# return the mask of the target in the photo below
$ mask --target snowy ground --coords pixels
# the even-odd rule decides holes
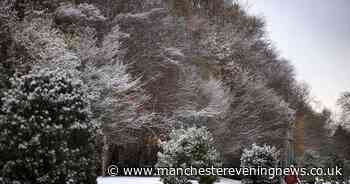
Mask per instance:
[[[158,177],[103,177],[105,178],[100,177],[97,179],[97,183],[100,184],[162,184],[159,179]],[[216,183],[217,184],[241,184],[241,182],[240,181],[223,178],[220,178],[220,182]],[[196,184],[197,184],[196,180],[191,183]]]

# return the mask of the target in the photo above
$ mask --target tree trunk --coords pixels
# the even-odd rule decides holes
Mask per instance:
[[[103,135],[103,139],[102,154],[101,153],[102,159],[101,157],[102,164],[101,171],[102,171],[101,175],[104,176],[106,176],[106,172],[108,165],[109,158],[108,160],[109,154],[109,147],[108,140],[106,135]]]

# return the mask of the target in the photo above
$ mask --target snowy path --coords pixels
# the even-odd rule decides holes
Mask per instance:
[[[97,183],[100,184],[162,184],[159,180],[159,178],[157,177],[103,177],[105,178],[100,177],[97,179]],[[220,178],[220,182],[216,183],[217,184],[241,184],[241,182],[240,181],[223,178]],[[196,180],[195,182],[194,180],[193,184],[197,184]]]

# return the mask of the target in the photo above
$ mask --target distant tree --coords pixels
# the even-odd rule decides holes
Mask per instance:
[[[304,111],[305,116],[304,121],[303,130],[295,130],[301,132],[299,133],[303,135],[304,139],[304,140],[302,144],[304,144],[306,149],[307,149],[319,152],[329,144],[331,133],[329,127],[332,123],[331,115],[330,111],[329,111],[325,109],[321,112],[320,113],[312,111]]]
[[[89,27],[95,28],[99,32],[105,32],[106,26],[107,19],[100,10],[99,8],[92,4],[86,3],[75,4],[73,3],[65,3],[57,8],[54,14],[54,21],[58,26],[62,30],[67,34],[71,33],[71,34],[82,28]]]
[[[287,60],[281,59],[273,46],[268,40],[265,35],[264,26],[264,20],[258,17],[247,14],[241,5],[236,3],[229,4],[220,9],[221,11],[211,13],[218,15],[212,19],[208,18],[209,22],[205,28],[201,30],[200,39],[197,44],[200,48],[197,54],[204,58],[200,63],[206,63],[213,68],[218,68],[218,75],[223,82],[224,86],[229,89],[230,107],[222,121],[213,126],[213,133],[223,140],[217,142],[225,144],[227,139],[232,139],[236,146],[222,146],[223,151],[238,156],[239,149],[238,142],[250,144],[254,142],[269,143],[283,148],[281,139],[286,133],[289,125],[295,121],[296,113],[302,110],[307,103],[307,99],[308,95],[307,90],[303,91],[304,88],[295,81],[294,76],[294,68]],[[201,6],[210,11],[210,7]],[[228,131],[229,127],[233,127],[232,131]],[[273,134],[270,130],[276,130]]]
[[[332,144],[335,151],[339,156],[348,160],[350,160],[350,145],[349,141],[350,137],[350,131],[340,125],[338,125],[332,137]]]
[[[21,24],[17,24],[13,31],[13,35],[15,43],[22,46],[28,55],[30,59],[30,64],[42,67],[52,68],[54,69],[58,67],[64,69],[68,69],[73,70],[80,66],[81,62],[77,55],[73,50],[69,49],[68,45],[65,39],[64,34],[54,27],[53,20],[49,17],[42,18],[24,19]]]
[[[21,20],[22,20],[27,17],[37,14],[48,14],[53,12],[61,3],[65,3],[75,1],[73,0],[9,0],[15,3],[13,7],[16,13],[16,16]]]
[[[342,125],[346,127],[346,128],[350,128],[350,92],[344,92],[338,100],[338,104],[341,106],[342,110],[341,118],[340,120]]]
[[[224,79],[224,84],[230,91],[230,108],[225,114],[224,122],[212,127],[213,134],[218,136],[218,143],[224,148],[225,152],[229,152],[233,157],[233,153],[237,156],[241,148],[239,146],[239,142],[246,144],[251,144],[255,142],[272,144],[278,146],[279,148],[283,147],[283,141],[289,125],[293,123],[295,111],[289,107],[289,104],[284,101],[281,97],[275,94],[273,90],[266,87],[262,81],[254,81],[254,77],[238,68],[234,71],[232,66],[225,69],[226,75]],[[234,146],[231,144],[235,142]]]

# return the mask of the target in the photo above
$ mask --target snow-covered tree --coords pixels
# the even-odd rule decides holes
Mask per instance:
[[[81,76],[88,86],[88,89],[91,95],[93,116],[99,124],[99,132],[102,136],[103,148],[101,159],[102,165],[102,171],[103,175],[110,158],[109,147],[112,145],[124,146],[129,143],[136,143],[141,141],[145,132],[149,134],[155,134],[155,130],[167,129],[171,123],[156,120],[159,116],[148,111],[144,106],[149,97],[143,88],[144,86],[139,77],[133,77],[128,71],[128,65],[123,63],[123,51],[121,47],[123,39],[127,38],[128,35],[120,31],[118,25],[111,28],[109,34],[105,35],[100,45],[97,46],[96,33],[93,29],[87,28],[79,36],[79,44],[77,48],[78,54],[83,62],[83,66]]]
[[[137,117],[143,117],[137,112],[142,111],[142,104],[147,100],[147,96],[143,92],[142,86],[140,79],[132,77],[127,71],[127,65],[122,63],[122,55],[120,49],[121,39],[127,35],[124,34],[118,30],[117,26],[104,38],[100,47],[97,46],[95,34],[94,30],[90,29],[86,29],[80,36],[79,47],[77,48],[79,57],[81,58],[84,64],[82,69],[81,76],[86,83],[89,91],[91,95],[93,111],[95,112],[94,116],[102,123],[101,127],[108,127],[117,122],[121,124],[127,121],[129,123],[122,127],[130,125],[131,128],[132,120],[137,120]]]
[[[75,32],[77,28],[78,29],[86,27],[92,27],[96,29],[97,30],[101,30],[105,28],[105,24],[106,20],[105,16],[102,13],[99,8],[98,8],[92,4],[86,3],[75,4],[71,3],[65,3],[58,7],[54,14],[54,20],[57,25],[63,30],[67,33],[70,32]]]
[[[207,80],[199,78],[198,77],[199,74],[194,71],[189,70],[183,75],[184,79],[179,81],[179,91],[175,94],[174,98],[178,99],[179,107],[174,111],[174,115],[187,126],[207,126],[210,121],[216,118],[224,117],[227,112],[228,112],[230,104],[230,96],[227,90],[220,80],[211,77]]]
[[[202,128],[193,127],[186,129],[180,129],[174,130],[170,133],[168,141],[161,144],[162,151],[158,153],[158,160],[157,167],[178,168],[183,168],[183,169],[191,167],[198,168],[220,167],[221,165],[220,159],[219,155],[214,146],[214,140],[210,132],[208,132],[207,128],[202,127]],[[164,184],[173,184],[188,183],[191,176],[180,175],[182,176],[161,176],[161,179]],[[216,176],[198,176],[200,183],[206,184],[213,183],[217,179]]]
[[[21,45],[29,56],[32,65],[34,64],[41,67],[46,67],[54,69],[58,67],[64,69],[72,70],[77,68],[81,64],[80,60],[77,55],[73,51],[69,49],[67,43],[63,34],[59,30],[54,28],[54,25],[51,18],[47,17],[45,18],[41,18],[25,19],[22,24],[17,24],[14,30],[13,36],[16,44]]]
[[[21,1],[15,0],[11,0],[9,1],[13,1],[15,5],[13,10],[15,10],[17,18],[19,18],[21,20],[29,16],[31,16],[34,14],[39,14],[46,15],[52,13],[56,8],[60,6],[61,3],[67,3],[73,1],[71,0],[43,0],[39,1],[33,0],[19,0]]]
[[[15,47],[18,45],[13,44],[13,37],[12,33],[13,25],[16,24],[16,18],[14,10],[14,5],[15,1],[11,0],[4,0],[0,2],[0,38],[1,36],[0,43],[0,51],[1,49],[0,56],[0,99],[2,94],[9,84],[9,79],[13,74],[15,70],[19,70],[19,65],[22,63],[20,58],[23,55],[18,52],[20,49]],[[1,106],[1,99],[0,104]]]
[[[278,150],[274,147],[268,146],[269,145],[259,146],[254,143],[251,148],[248,148],[244,149],[240,160],[241,162],[241,167],[244,168],[254,168],[256,169],[260,167],[261,168],[276,168],[278,163],[278,154],[279,154]],[[244,183],[278,183],[278,178],[270,178],[270,176],[262,174],[258,175],[259,174],[255,175],[245,176],[244,180]]]
[[[263,81],[255,79],[250,73],[245,71],[240,67],[234,68],[232,65],[224,69],[225,72],[224,83],[229,90],[230,98],[230,107],[226,113],[222,121],[211,126],[213,134],[217,137],[219,148],[222,148],[223,154],[227,154],[232,156],[238,156],[241,148],[240,145],[251,144],[255,142],[260,143],[266,143],[274,145],[280,148],[284,146],[283,144],[288,127],[294,120],[294,110],[290,108],[289,104],[287,103],[271,89],[267,87]]]
[[[2,110],[5,114],[1,116],[0,129],[0,166],[1,164],[0,174],[6,183],[18,181],[21,183],[49,183],[53,184],[64,183],[95,183],[95,164],[94,137],[96,129],[94,122],[90,120],[90,106],[86,86],[68,70],[56,69],[57,70],[35,68],[26,75],[18,76],[14,76],[11,80],[11,87],[4,93]]]
[[[288,124],[293,123],[294,109],[290,102],[293,96],[289,87],[292,78],[293,68],[288,66],[288,62],[279,60],[278,56],[264,36],[263,21],[256,17],[248,15],[238,4],[221,6],[223,1],[197,1],[185,0],[183,1],[167,1],[169,6],[154,7],[150,10],[145,10],[141,7],[125,13],[121,13],[114,19],[120,26],[120,30],[128,34],[125,62],[131,63],[131,71],[144,74],[143,80],[149,82],[144,86],[151,98],[146,107],[154,109],[156,112],[174,114],[186,123],[192,123],[199,122],[205,124],[213,133],[226,158],[231,158],[232,153],[239,157],[240,145],[256,142],[264,142],[282,147]],[[236,65],[239,70],[235,70]]]
[[[338,104],[340,105],[342,109],[341,120],[340,120],[342,125],[347,128],[350,128],[350,92],[344,92],[338,100]]]
[[[172,125],[181,121],[186,126],[195,124],[208,126],[214,137],[226,163],[231,165],[232,155],[238,156],[233,160],[239,161],[240,145],[263,142],[281,147],[287,127],[293,122],[294,111],[301,112],[299,104],[305,105],[307,94],[294,79],[293,67],[288,62],[280,57],[264,33],[264,21],[258,17],[249,15],[242,6],[229,0],[120,0],[116,1],[110,0],[81,0],[77,1],[67,0],[2,0],[0,4],[0,62],[0,88],[6,90],[10,77],[16,71],[24,76],[34,66],[44,68],[70,70],[75,78],[83,80],[87,86],[92,112],[92,118],[98,127],[98,135],[104,138],[104,147],[108,150],[110,145],[125,145],[131,143],[142,144],[142,137],[150,133],[154,137],[169,130]],[[108,158],[104,157],[104,163],[108,164]]]

